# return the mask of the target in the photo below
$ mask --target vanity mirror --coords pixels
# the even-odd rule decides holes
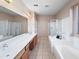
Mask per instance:
[[[0,41],[4,41],[5,40],[13,37],[27,32],[27,18],[25,18],[22,16],[10,10],[0,6]]]

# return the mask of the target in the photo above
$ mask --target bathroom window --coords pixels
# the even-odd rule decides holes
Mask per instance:
[[[76,35],[74,34],[79,34],[79,5],[75,5],[74,7],[73,5],[73,34]]]
[[[54,19],[57,21],[50,21],[48,25],[49,29],[49,35],[53,36],[61,33],[62,31],[62,21],[57,19]]]
[[[56,34],[56,22],[50,22],[49,25],[49,35],[53,35],[52,36]]]

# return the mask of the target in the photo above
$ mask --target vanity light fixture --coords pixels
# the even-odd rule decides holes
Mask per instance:
[[[3,0],[6,1],[8,3],[10,3],[14,0]]]

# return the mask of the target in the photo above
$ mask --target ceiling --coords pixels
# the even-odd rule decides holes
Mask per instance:
[[[23,0],[24,4],[30,9],[38,14],[43,15],[54,15],[62,9],[67,3],[71,1],[72,0]],[[35,5],[35,6],[34,7],[34,5]]]

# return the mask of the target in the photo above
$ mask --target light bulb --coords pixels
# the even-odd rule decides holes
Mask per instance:
[[[10,3],[14,0],[4,0],[8,3]]]

